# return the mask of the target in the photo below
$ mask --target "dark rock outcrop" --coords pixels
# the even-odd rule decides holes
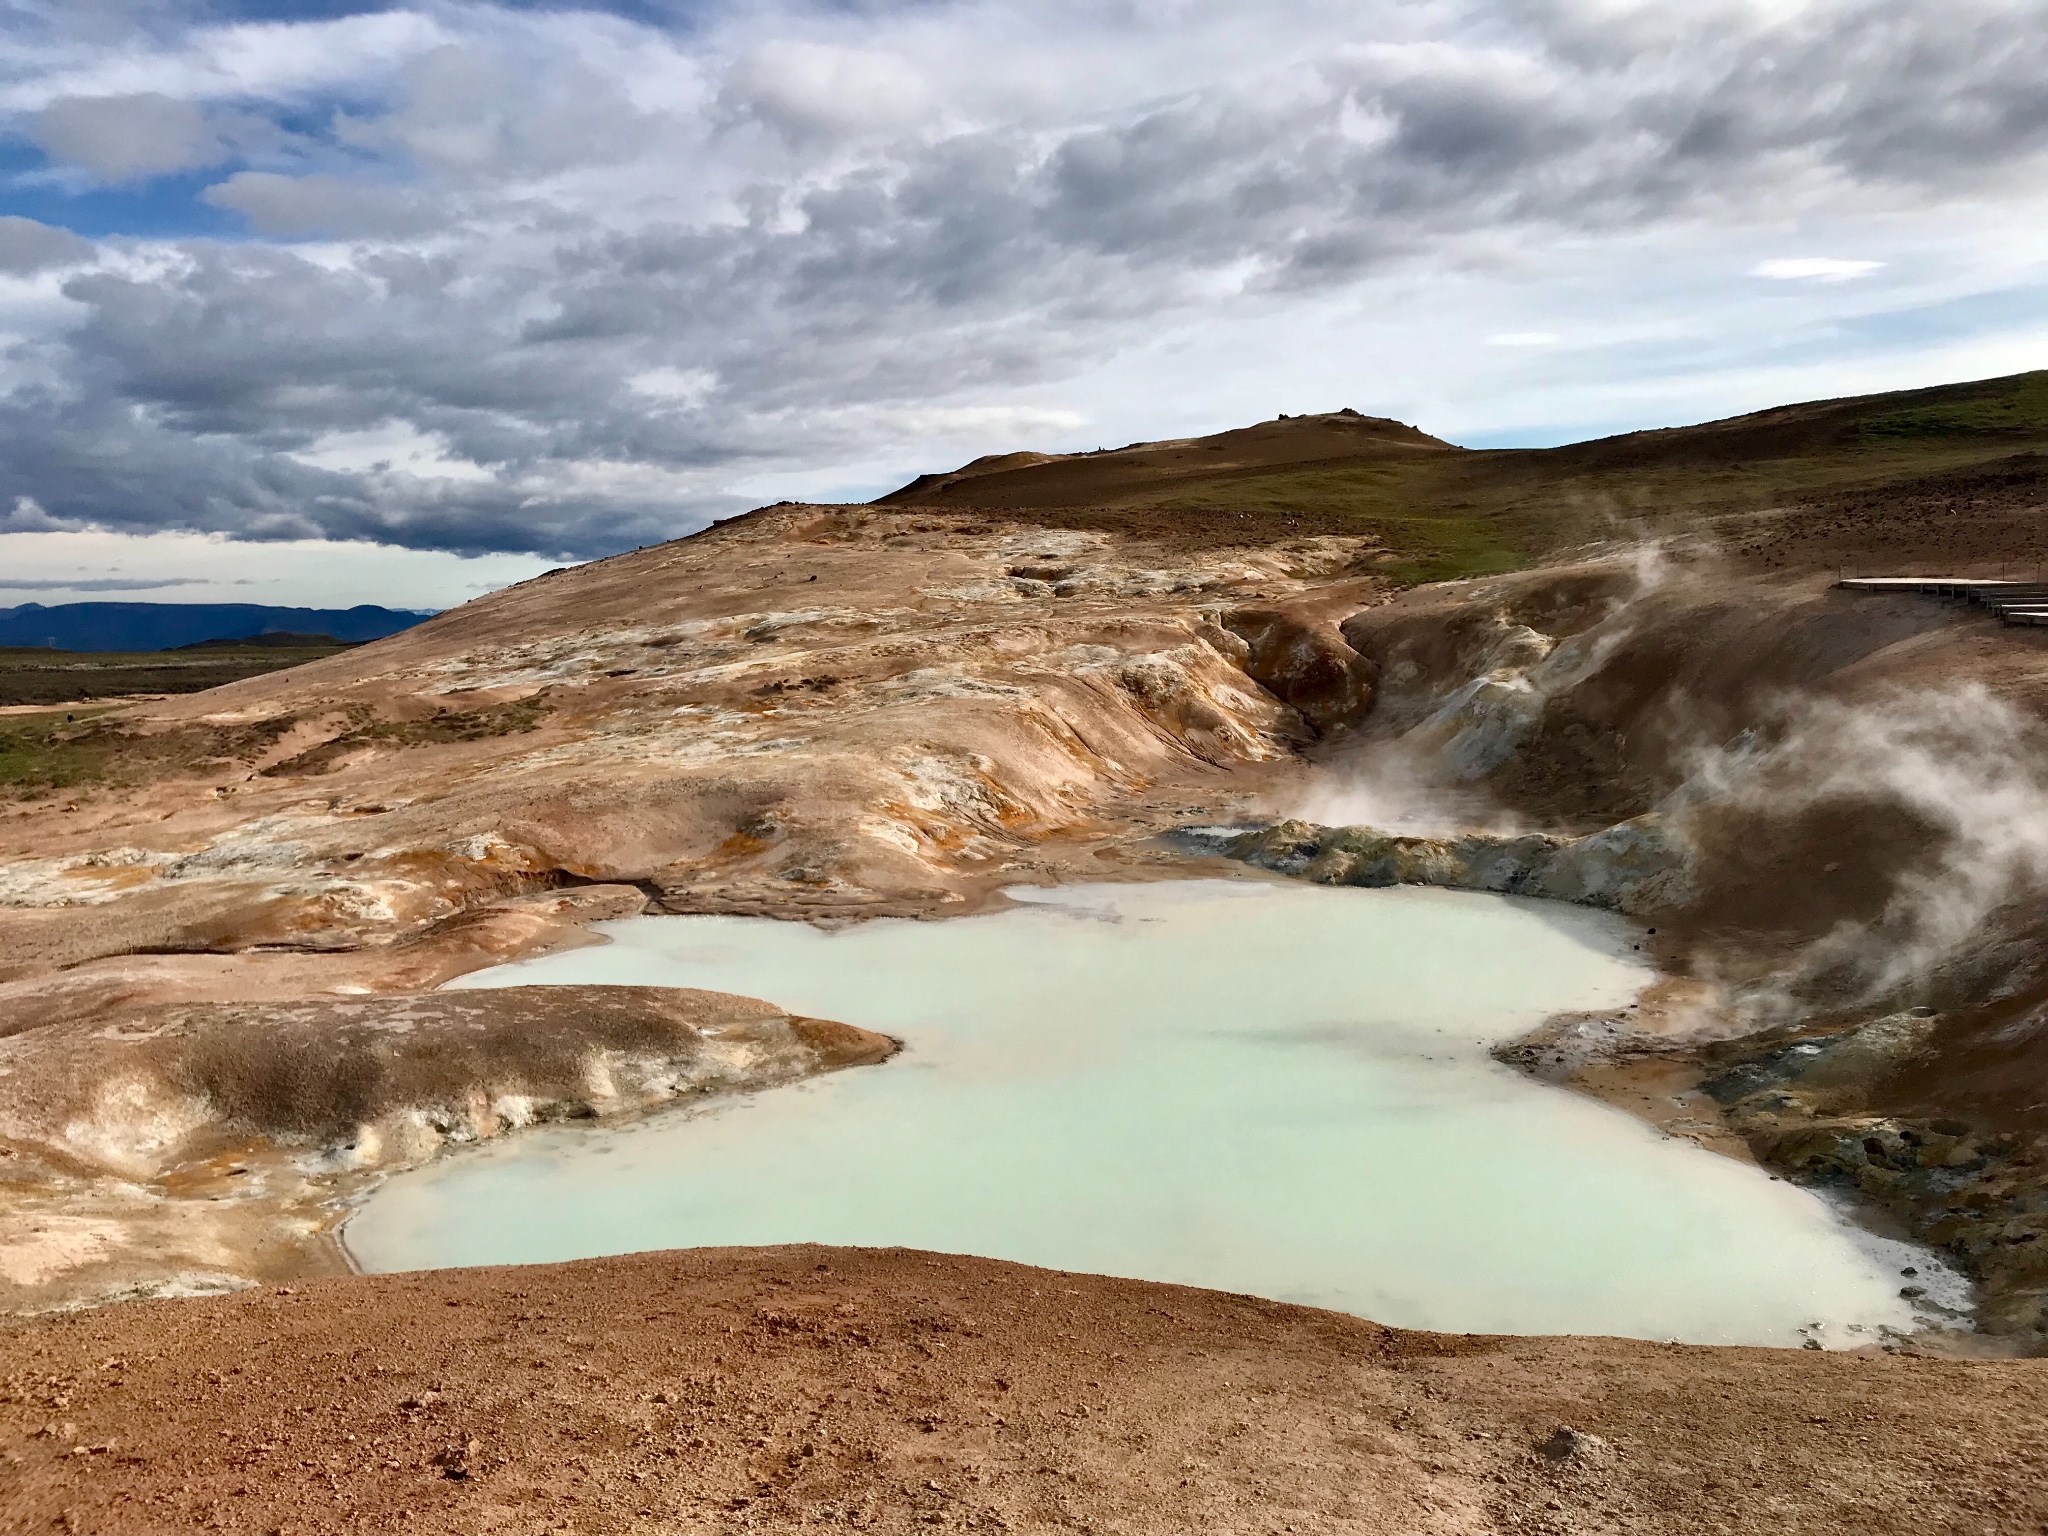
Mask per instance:
[[[1307,620],[1279,609],[1235,609],[1221,617],[1222,628],[1242,639],[1248,647],[1243,669],[1258,683],[1300,713],[1320,734],[1362,719],[1372,709],[1379,673],[1378,665],[1346,642],[1333,622]]]
[[[110,1022],[57,1024],[0,1040],[0,1136],[57,1164],[150,1179],[232,1141],[325,1149],[341,1166],[383,1168],[419,1160],[449,1140],[473,1140],[539,1121],[641,1109],[687,1094],[754,1090],[836,1068],[886,1060],[896,1042],[851,1026],[794,1016],[754,999],[691,989],[593,985],[526,987],[243,1005],[190,1003],[135,1010]]]
[[[1509,837],[1475,832],[1445,839],[1395,835],[1367,827],[1327,828],[1292,819],[1228,839],[1220,851],[1256,866],[1326,884],[1377,887],[1412,884],[1557,899],[1631,913],[1657,912],[1683,904],[1690,892],[1688,851],[1662,818],[1652,813],[1576,840],[1537,833]]]

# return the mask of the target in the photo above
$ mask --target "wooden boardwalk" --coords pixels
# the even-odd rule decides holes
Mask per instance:
[[[1965,601],[1986,607],[2008,625],[2039,627],[2048,625],[2048,582],[1995,578],[1927,576],[1846,578],[1836,583],[1839,588],[1860,592],[1883,593],[1905,592]]]

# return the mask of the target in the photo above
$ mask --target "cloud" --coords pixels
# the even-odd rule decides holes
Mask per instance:
[[[30,130],[37,143],[57,160],[81,168],[102,181],[126,182],[216,163],[227,154],[227,145],[195,104],[154,92],[127,95],[61,98],[35,116]]]
[[[99,592],[112,591],[141,591],[204,584],[201,577],[175,577],[151,579],[107,578],[82,578],[28,579],[19,578],[0,580],[0,591],[50,591],[54,590]]]
[[[139,535],[89,529],[68,532],[0,533],[0,570],[9,577],[0,590],[86,596],[94,592],[176,587],[178,601],[261,602],[290,606],[345,607],[363,601],[412,610],[449,608],[482,592],[537,575],[557,562],[523,555],[491,555],[475,558],[361,542],[303,541],[246,542],[215,535],[164,533]]]
[[[1761,262],[1751,269],[1751,275],[1772,280],[1839,282],[1871,274],[1885,266],[1883,261],[1813,257],[1772,259]]]
[[[1001,438],[1028,437],[1035,433],[1065,433],[1085,425],[1088,418],[1082,413],[1068,409],[1023,405],[875,407],[858,410],[860,428],[912,436],[979,435]]]
[[[0,110],[30,114],[62,99],[160,93],[186,101],[226,100],[296,102],[321,92],[358,93],[424,51],[447,42],[449,36],[428,14],[389,6],[353,7],[359,14],[320,17],[321,0],[277,6],[278,14],[266,19],[222,20],[237,7],[196,0],[66,0],[61,4],[10,6],[6,73],[0,76]]]
[[[388,475],[397,472],[422,480],[479,482],[492,479],[488,467],[451,455],[444,440],[420,432],[408,422],[390,421],[368,429],[325,433],[311,444],[288,453],[293,460],[319,468],[362,474]]]
[[[720,95],[720,105],[735,118],[753,118],[796,141],[831,141],[845,136],[889,128],[918,118],[928,106],[931,93],[908,63],[887,53],[790,39],[764,45],[733,65]]]
[[[325,172],[294,176],[270,172],[242,170],[203,192],[206,203],[241,215],[257,234],[288,237],[324,236],[379,237],[429,233],[441,218],[416,192],[403,187],[352,180]]]
[[[681,369],[670,367],[656,367],[627,379],[628,386],[639,393],[671,404],[677,409],[694,409],[702,406],[714,394],[719,382],[717,375],[708,369]]]
[[[82,264],[94,258],[93,244],[68,231],[15,215],[0,216],[0,272],[16,276],[29,276],[53,268]]]
[[[53,516],[32,496],[18,493],[13,499],[11,509],[0,514],[0,533],[36,533],[73,531],[83,526],[79,520]]]
[[[1371,315],[1383,328],[1490,293],[1470,333],[1510,352],[1574,337],[1570,355],[1593,357],[1588,318],[1628,300],[1674,315],[1651,375],[1729,331],[1648,252],[1697,247],[1713,283],[1752,289],[1742,272],[1811,279],[1775,304],[1821,306],[1862,290],[1837,263],[1761,256],[1787,239],[1863,239],[1967,208],[1978,252],[2029,250],[2047,138],[2048,6],[1959,0],[1935,15],[1907,0],[1838,0],[1786,9],[1725,0],[1667,8],[1586,0],[1180,2],[1168,8],[968,0],[942,7],[811,6],[601,10],[463,3],[298,21],[281,5],[245,19],[175,0],[124,10],[103,1],[91,26],[59,7],[0,53],[0,116],[72,177],[135,186],[136,229],[114,232],[61,278],[62,297],[0,316],[17,345],[0,371],[0,506],[27,496],[50,517],[138,531],[181,527],[273,539],[380,539],[421,547],[591,555],[686,531],[745,503],[736,486],[900,479],[964,448],[1092,446],[1067,435],[1172,436],[1192,429],[1190,397],[1239,365],[1224,333],[1318,336],[1325,315]],[[89,249],[0,223],[0,268],[55,271]],[[1406,387],[1363,346],[1338,395]],[[1526,377],[1530,360],[1465,345],[1462,363]],[[1112,411],[1082,393],[1145,358]],[[184,213],[193,229],[238,220],[238,239],[160,233]],[[162,176],[213,171],[195,206]],[[1517,292],[1541,268],[1570,303]],[[1256,388],[1281,389],[1301,365],[1276,359]],[[1625,282],[1585,300],[1594,268]],[[1559,332],[1513,329],[1535,313]]]

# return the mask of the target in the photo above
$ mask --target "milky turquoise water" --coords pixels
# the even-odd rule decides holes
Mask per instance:
[[[1922,1252],[1856,1233],[1817,1197],[1495,1064],[1485,1049],[1563,1009],[1622,1006],[1648,979],[1621,920],[1563,905],[1421,889],[1373,891],[1214,881],[1031,890],[1020,910],[943,922],[875,921],[828,933],[803,924],[721,917],[645,918],[601,925],[611,944],[484,971],[460,986],[606,982],[714,987],[897,1035],[907,1047],[893,1062],[614,1129],[542,1129],[392,1179],[347,1224],[346,1244],[367,1270],[562,1259],[651,1248],[800,1241],[911,1246],[1220,1288],[1337,1308],[1400,1326],[1466,1331],[1606,1333],[1707,1342],[1838,1343],[1914,1322],[1898,1271],[1913,1264],[1919,1285],[1956,1287]]]

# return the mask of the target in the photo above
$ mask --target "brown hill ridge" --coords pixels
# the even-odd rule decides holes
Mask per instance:
[[[1014,453],[983,458],[950,474],[925,475],[882,499],[884,506],[982,507],[1059,526],[1124,530],[1198,547],[1257,534],[1370,536],[1383,548],[1382,574],[1403,584],[1510,570],[1592,544],[1649,537],[1711,538],[1739,563],[1756,570],[1813,568],[1845,563],[2029,566],[2048,557],[2037,508],[2048,488],[2048,371],[1968,383],[1785,406],[1700,425],[1644,431],[1548,449],[1463,450],[1401,423],[1344,412],[1281,418],[1237,431],[1087,454]]]
[[[951,473],[925,475],[877,500],[879,505],[968,505],[992,509],[1084,505],[1171,493],[1178,488],[1230,476],[1282,468],[1321,467],[1393,461],[1419,454],[1464,452],[1407,424],[1343,409],[1334,413],[1288,417],[1204,437],[1138,443],[1119,449],[1063,455],[1024,451],[979,458]]]

